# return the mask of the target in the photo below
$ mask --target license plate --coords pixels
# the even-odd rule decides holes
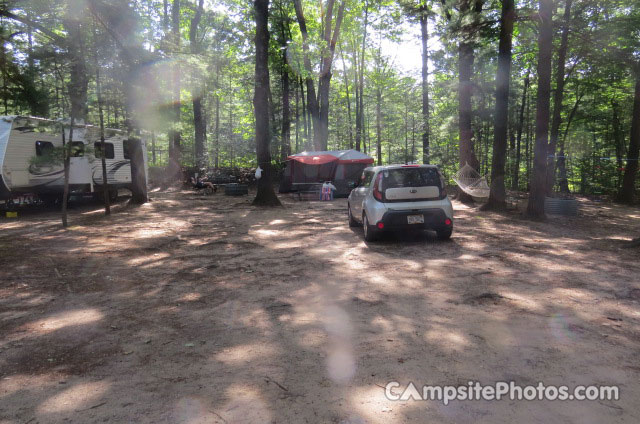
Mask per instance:
[[[422,215],[408,215],[407,218],[408,224],[423,224],[424,222],[424,216]]]

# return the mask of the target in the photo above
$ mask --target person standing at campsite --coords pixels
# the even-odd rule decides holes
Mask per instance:
[[[322,190],[322,195],[321,200],[326,201],[334,200],[333,199],[336,188],[332,183],[331,181],[326,181],[323,183]]]

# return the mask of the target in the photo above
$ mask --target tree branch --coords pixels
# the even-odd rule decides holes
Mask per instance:
[[[68,47],[68,42],[67,38],[60,35],[48,29],[36,22],[27,18],[17,15],[9,11],[4,9],[0,9],[0,15],[19,22],[32,27],[46,36],[57,42],[61,46]]]

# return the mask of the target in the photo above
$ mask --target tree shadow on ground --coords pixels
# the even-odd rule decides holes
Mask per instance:
[[[83,421],[198,422],[332,422],[340,423],[409,422],[528,422],[532,416],[547,421],[590,419],[602,422],[639,419],[633,400],[640,392],[633,353],[638,350],[637,266],[631,260],[633,254],[597,248],[594,240],[607,230],[569,226],[559,238],[554,223],[531,223],[502,215],[475,216],[473,211],[457,209],[454,240],[443,243],[426,236],[392,236],[375,244],[365,244],[359,230],[349,231],[343,201],[333,203],[285,201],[284,210],[254,209],[244,200],[213,196],[195,200],[186,193],[157,194],[151,205],[113,215],[105,227],[98,218],[85,220],[70,231],[43,232],[39,227],[22,227],[20,244],[3,236],[0,245],[11,247],[0,256],[1,301],[0,420],[57,422],[72,418]],[[454,402],[447,407],[437,402],[391,402],[384,397],[384,384],[393,380],[421,384],[459,384],[513,380],[520,384],[620,384],[626,393],[621,402],[611,403]],[[629,265],[626,269],[611,261],[615,257]]]

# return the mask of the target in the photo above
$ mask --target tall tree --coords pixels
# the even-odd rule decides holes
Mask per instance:
[[[256,25],[255,46],[255,89],[254,93],[255,133],[257,157],[258,164],[262,171],[262,175],[257,184],[257,194],[253,202],[254,205],[271,206],[279,206],[280,202],[275,193],[272,183],[272,172],[270,146],[269,104],[270,84],[268,63],[269,59],[269,40],[270,36],[268,28],[269,0],[254,0],[254,8]]]
[[[369,19],[369,0],[364,0],[364,20],[361,47],[361,51],[359,46],[354,46],[354,53],[356,77],[355,85],[356,107],[356,128],[355,147],[357,151],[361,150],[362,145],[364,145],[364,129],[365,125],[364,106],[364,68],[366,52],[367,39]],[[366,154],[366,145],[364,150]]]
[[[561,193],[570,193],[568,182],[566,153],[565,149],[567,136],[572,122],[577,112],[580,103],[584,95],[584,91],[577,95],[574,105],[569,115],[563,136],[560,138],[558,143],[559,147],[559,155],[557,165],[558,179],[558,183]]]
[[[168,177],[174,181],[180,178],[180,165],[182,160],[180,123],[181,115],[181,90],[180,73],[179,54],[181,42],[180,27],[181,15],[180,10],[180,0],[173,0],[171,15],[171,45],[173,56],[172,74],[171,78],[172,90],[173,118],[172,123],[173,127],[170,132],[169,161],[170,168]]]
[[[631,203],[634,201],[635,189],[635,184],[639,166],[638,163],[640,156],[640,73],[638,68],[635,85],[634,102],[632,116],[632,121],[631,130],[628,153],[627,164],[624,175],[622,186],[619,193],[618,200],[624,203]]]
[[[496,80],[496,102],[494,120],[494,135],[490,194],[488,202],[484,207],[488,209],[504,209],[506,205],[505,171],[508,129],[509,121],[509,97],[510,85],[512,36],[515,19],[515,11],[514,0],[502,0],[502,11],[499,43],[498,66]]]
[[[427,0],[402,0],[401,4],[406,14],[417,19],[420,25],[421,41],[421,57],[422,61],[421,74],[422,102],[422,139],[423,155],[422,159],[425,164],[429,163],[430,157],[430,128],[429,121],[430,117],[429,102],[429,81],[428,83],[429,71],[428,65],[429,59],[429,52],[428,48],[429,36],[429,31],[428,26],[429,18],[432,14],[431,6],[431,2]]]
[[[423,163],[428,165],[430,158],[430,140],[429,109],[429,90],[428,75],[429,77],[428,62],[429,55],[428,48],[428,42],[429,38],[428,25],[429,10],[426,4],[423,4],[420,16],[421,38],[422,53],[421,51],[422,61],[422,70],[421,74],[422,78],[421,82],[422,92],[422,123],[423,127],[422,136],[423,158]]]
[[[288,57],[288,47],[291,36],[289,16],[288,10],[286,10],[282,1],[277,3],[279,12],[277,17],[278,39],[278,43],[280,47],[281,55],[280,71],[282,91],[282,98],[281,98],[282,112],[280,154],[280,159],[283,163],[291,153],[291,122],[290,99],[291,95],[290,88],[290,69]]]
[[[101,150],[104,149],[105,144],[105,132],[104,121],[103,104],[102,87],[100,73],[99,52],[97,44],[97,35],[94,29],[94,43],[96,43],[94,51],[96,87],[96,93],[98,105],[100,140]],[[106,156],[103,150],[100,155],[102,174],[102,191],[105,210],[105,215],[110,215],[110,200],[108,184],[108,177],[106,161]],[[154,147],[154,156],[155,154],[155,145]]]
[[[69,133],[69,139],[64,148],[64,183],[62,205],[62,226],[67,228],[67,208],[69,193],[70,159],[72,154],[74,125],[79,122],[84,124],[88,111],[87,107],[88,81],[84,40],[86,36],[85,19],[85,8],[74,8],[70,5],[63,23],[68,34],[68,52],[71,62],[70,78],[68,88],[71,106],[71,119]]]
[[[519,190],[520,162],[521,164],[521,145],[523,132],[524,128],[525,110],[528,96],[527,96],[530,83],[530,72],[528,69],[524,80],[522,97],[520,106],[517,130],[516,143],[516,152],[513,170],[512,185],[512,190]]]
[[[73,140],[73,136],[75,124],[75,118],[72,114],[69,127],[69,135],[68,140],[65,140],[65,129],[63,124],[62,127],[63,159],[64,178],[63,187],[62,210],[61,219],[63,228],[68,227],[68,212],[67,214],[68,206],[70,173],[70,161],[72,152]]]
[[[474,39],[476,35],[479,17],[482,10],[483,0],[469,0],[460,0],[459,8],[462,20],[469,23],[464,23],[460,30],[460,39],[458,47],[458,94],[459,104],[458,108],[459,142],[459,157],[461,166],[468,164],[474,168],[478,169],[479,163],[474,151],[472,122],[473,114],[472,106],[473,84],[472,80],[474,69]],[[460,190],[459,199],[464,202],[472,202],[473,198]]]
[[[527,216],[534,218],[543,218],[545,214],[544,209],[544,203],[546,192],[546,179],[550,108],[551,76],[552,44],[553,31],[552,20],[554,0],[540,0],[538,18],[538,63],[537,68],[538,82],[536,116],[536,122],[533,175],[531,181],[531,190],[527,210]]]
[[[569,34],[571,11],[573,0],[566,0],[564,8],[564,15],[562,25],[562,30],[561,41],[558,52],[558,58],[555,79],[556,77],[556,88],[554,94],[553,111],[553,115],[550,133],[549,146],[547,154],[548,159],[547,168],[547,179],[546,183],[547,193],[550,194],[555,183],[556,167],[556,152],[560,128],[562,121],[562,105],[564,96],[565,76],[565,65],[568,47]]]
[[[324,9],[324,20],[322,24],[323,31],[321,35],[323,42],[321,50],[320,70],[317,97],[312,77],[313,71],[309,54],[309,36],[306,21],[302,7],[301,0],[294,0],[295,9],[303,40],[304,63],[306,74],[306,80],[309,105],[309,112],[312,116],[314,136],[314,147],[318,150],[326,150],[328,142],[329,110],[329,95],[333,61],[335,54],[335,49],[339,36],[345,9],[345,2],[341,0],[338,10],[334,27],[333,20],[333,11],[336,0],[328,0]]]
[[[194,92],[192,95],[193,117],[194,123],[194,136],[196,164],[198,168],[202,168],[206,165],[205,152],[206,123],[204,117],[202,102],[204,89],[202,80],[199,75],[200,73],[198,69],[195,69],[194,81]],[[191,53],[194,57],[199,54],[199,49],[198,31],[204,8],[204,0],[198,0],[198,5],[194,16],[191,21],[189,34],[190,48]]]

